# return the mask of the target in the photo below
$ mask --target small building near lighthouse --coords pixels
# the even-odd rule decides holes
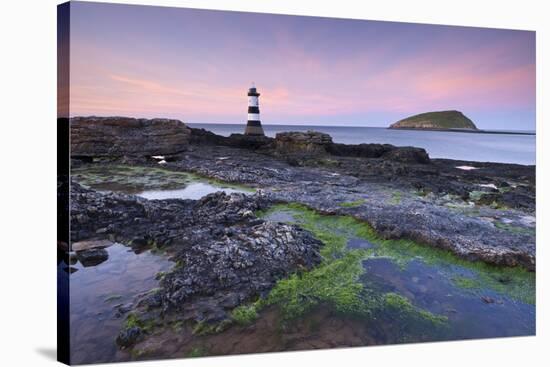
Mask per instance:
[[[245,131],[245,135],[256,136],[263,136],[265,135],[261,124],[259,106],[259,100],[260,92],[259,94],[253,82],[248,91],[248,119]]]

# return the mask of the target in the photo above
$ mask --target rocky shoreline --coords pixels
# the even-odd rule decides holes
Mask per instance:
[[[106,194],[84,188],[75,182],[71,182],[71,239],[81,245],[85,239],[102,238],[127,244],[136,249],[154,247],[168,252],[178,266],[161,279],[161,290],[142,299],[140,305],[148,309],[153,308],[161,312],[181,312],[185,317],[179,321],[192,321],[196,323],[219,323],[230,318],[229,312],[239,305],[269,291],[276,281],[294,272],[307,270],[319,263],[321,242],[299,228],[279,223],[266,222],[254,216],[253,212],[266,207],[270,202],[260,193],[254,195],[217,193],[209,195],[200,200],[148,200],[130,195],[112,193]],[[141,327],[124,329],[118,341],[121,346],[128,346],[136,342],[143,336]],[[78,253],[79,258],[87,254],[91,257],[101,250],[94,248]]]
[[[142,341],[158,323],[192,323],[197,330],[216,328],[222,331],[233,318],[232,312],[238,307],[266,296],[277,281],[297,272],[305,272],[320,264],[322,243],[307,231],[297,226],[261,219],[255,214],[278,203],[297,203],[323,214],[353,217],[370,225],[381,238],[411,240],[424,245],[446,250],[464,259],[503,266],[519,266],[535,272],[535,167],[510,164],[468,162],[430,158],[424,149],[380,144],[345,145],[333,143],[329,135],[316,132],[299,133],[295,132],[281,133],[274,138],[252,137],[236,134],[227,137],[169,122],[167,131],[179,131],[186,141],[149,138],[148,144],[156,150],[130,150],[112,155],[104,154],[81,139],[72,160],[72,167],[118,164],[150,166],[178,172],[189,172],[220,181],[244,185],[258,189],[254,195],[215,193],[198,200],[148,200],[131,195],[100,192],[83,187],[76,181],[71,182],[71,241],[108,240],[124,243],[134,248],[154,248],[167,253],[178,264],[171,272],[162,275],[159,290],[144,296],[130,308],[134,317],[120,333],[117,342],[123,349]],[[101,131],[105,126],[93,127],[100,119],[94,117],[88,130]],[[124,131],[118,130],[119,138],[124,139]],[[157,130],[165,124],[157,122]]]
[[[464,258],[509,266],[521,265],[531,270],[535,269],[535,237],[533,232],[535,205],[535,166],[457,161],[441,159],[429,159],[423,148],[399,148],[375,144],[348,145],[334,154],[334,150],[345,145],[334,144],[320,133],[312,133],[314,139],[304,139],[304,133],[291,133],[298,138],[289,139],[286,132],[283,142],[278,134],[275,142],[256,148],[237,148],[216,143],[192,145],[181,160],[167,163],[167,168],[189,171],[228,182],[241,183],[261,188],[277,202],[298,202],[327,214],[351,215],[368,223],[381,235],[388,238],[407,238],[436,247],[449,250]],[[525,230],[507,231],[505,225]],[[456,167],[475,167],[471,170],[464,170]],[[505,219],[500,228],[498,219]],[[228,141],[239,141],[230,137]]]

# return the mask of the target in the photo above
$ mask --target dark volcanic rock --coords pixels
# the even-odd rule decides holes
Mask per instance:
[[[328,155],[348,157],[379,158],[386,160],[407,163],[417,163],[424,164],[429,163],[430,159],[426,151],[422,148],[408,147],[398,147],[387,144],[362,144],[354,145],[333,143],[332,139],[329,134],[313,131],[306,132],[285,132],[277,134],[275,140],[275,151],[273,155],[284,156],[287,162],[291,163],[296,162],[297,163],[292,165],[300,165],[301,160],[306,157],[308,158],[317,157],[323,158]]]
[[[318,251],[320,243],[305,232],[293,226],[277,223],[259,221],[257,225],[223,228],[219,228],[219,233],[207,243],[200,232],[190,239],[191,246],[184,251],[179,252],[177,256],[183,265],[164,277],[161,283],[165,298],[169,307],[183,310],[188,317],[197,321],[218,322],[227,317],[225,310],[233,308],[238,304],[270,290],[276,280],[287,276],[291,270],[308,269],[320,262]],[[196,307],[185,302],[198,299],[203,307]]]
[[[249,136],[241,134],[233,134],[228,137],[217,135],[204,129],[191,128],[191,134],[190,143],[194,145],[206,145],[223,146],[253,150],[259,150],[263,153],[283,158],[288,163],[295,166],[302,165],[304,159],[309,160],[317,158],[325,159],[331,155],[344,157],[377,158],[390,161],[425,164],[431,161],[425,149],[413,147],[398,147],[388,144],[360,144],[354,145],[333,143],[331,136],[324,133],[315,131],[299,132],[287,132],[277,133],[275,139],[264,136]]]
[[[319,154],[327,154],[328,146],[332,144],[332,139],[329,134],[313,131],[308,131],[306,132],[284,132],[276,134],[275,145],[277,151],[284,154],[296,153]]]
[[[424,149],[411,147],[398,147],[400,148],[393,149],[387,152],[382,155],[382,159],[389,160],[406,163],[418,163],[425,164],[430,162],[430,159],[427,153]]]
[[[92,157],[103,157],[116,158],[129,157],[133,158],[140,157],[148,157],[156,155],[176,155],[186,150],[189,142],[190,130],[185,124],[178,120],[164,119],[139,119],[123,117],[75,117],[70,119],[71,141],[71,156],[81,158]]]
[[[145,335],[144,331],[138,326],[134,326],[129,328],[122,330],[116,338],[116,342],[120,347],[125,348],[133,345],[144,339]]]
[[[102,263],[108,259],[108,253],[105,249],[101,248],[94,248],[96,249],[91,249],[83,251],[76,252],[77,259],[81,262],[84,267],[89,267],[98,265]]]
[[[266,136],[259,136],[239,134],[232,134],[228,137],[218,135],[204,129],[191,128],[190,143],[198,145],[204,144],[224,146],[256,150],[256,149],[267,148],[273,145],[274,139]]]
[[[151,295],[155,299],[146,299],[141,304],[150,307],[161,307],[163,311],[184,310],[183,314],[186,319],[211,322],[228,318],[230,309],[241,303],[269,291],[276,281],[294,272],[312,267],[322,261],[319,252],[321,243],[299,227],[277,223],[265,222],[254,215],[253,211],[267,207],[272,202],[260,192],[254,195],[214,193],[199,200],[147,200],[134,196],[110,193],[106,194],[86,189],[74,182],[71,186],[71,236],[74,241],[97,236],[98,229],[104,229],[101,234],[125,243],[156,243],[157,247],[165,248],[180,265],[162,278],[160,293]]]
[[[430,159],[425,149],[413,147],[398,147],[388,144],[359,144],[355,145],[341,144],[333,144],[328,147],[329,153],[339,156],[349,157],[372,158],[381,158],[385,160],[395,161],[405,163],[416,163],[425,164],[430,162]]]

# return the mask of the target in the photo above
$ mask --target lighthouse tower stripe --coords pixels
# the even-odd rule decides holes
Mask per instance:
[[[258,96],[249,96],[248,99],[248,106],[258,106]]]
[[[253,85],[248,92],[248,112],[247,125],[245,131],[245,135],[258,135],[263,136],[264,134],[260,119],[259,102],[259,94],[256,89]]]

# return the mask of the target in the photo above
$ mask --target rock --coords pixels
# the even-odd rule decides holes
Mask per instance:
[[[128,313],[132,309],[134,305],[131,303],[127,303],[129,304],[119,304],[114,307],[115,311],[116,309],[115,316],[117,318],[119,318]]]
[[[329,148],[329,152],[334,155],[339,156],[353,157],[370,158],[380,158],[384,154],[397,147],[387,144],[343,144],[333,143]]]
[[[105,157],[121,159],[123,158],[131,160],[138,158],[142,159],[156,155],[163,155],[167,156],[178,154],[188,149],[190,130],[185,124],[178,120],[164,119],[139,119],[123,117],[75,117],[70,119],[71,141],[71,156],[81,158],[97,158]]]
[[[96,266],[102,263],[108,259],[108,252],[104,249],[97,248],[88,250],[76,252],[77,259],[79,260],[84,267]]]
[[[242,301],[252,299],[271,289],[276,281],[297,271],[310,268],[322,261],[319,252],[322,243],[306,232],[297,227],[279,223],[265,222],[252,214],[258,210],[265,208],[272,203],[261,191],[254,195],[215,193],[206,196],[199,200],[147,200],[128,195],[96,192],[73,182],[71,186],[71,236],[76,240],[87,238],[99,228],[109,226],[111,232],[121,243],[144,244],[149,240],[160,246],[168,246],[174,260],[183,265],[162,276],[159,292],[147,297],[137,306],[160,309],[164,312],[182,312],[188,319],[211,322],[230,318],[229,311]],[[102,249],[94,249],[76,253],[89,261],[93,261]]]
[[[131,346],[139,342],[144,339],[145,335],[144,331],[138,326],[132,326],[134,327],[127,328],[121,331],[117,337],[116,342],[119,347],[126,348]]]
[[[97,249],[106,248],[114,244],[113,243],[113,242],[106,240],[88,240],[86,241],[81,241],[72,243],[72,250],[77,252],[82,251],[94,249]]]
[[[71,274],[77,271],[78,271],[78,269],[73,267],[63,267],[63,271],[68,272],[66,273]]]
[[[370,158],[381,158],[385,160],[395,161],[405,163],[416,163],[425,164],[430,162],[430,159],[425,149],[412,147],[398,147],[388,144],[359,144],[355,145],[341,144],[333,144],[328,147],[328,150],[331,154],[339,156]]]
[[[274,139],[269,137],[239,134],[232,134],[228,137],[217,135],[204,129],[191,128],[190,143],[197,145],[207,144],[255,150],[269,147],[274,143]]]
[[[301,166],[304,158],[319,157],[325,157],[331,155],[347,157],[378,158],[406,163],[429,163],[429,157],[425,149],[412,147],[398,147],[388,144],[360,144],[354,145],[333,143],[331,136],[325,133],[313,131],[301,132],[284,132],[276,134],[276,139],[264,136],[250,136],[239,134],[233,134],[228,137],[220,136],[206,130],[192,128],[190,141],[193,146],[209,145],[222,146],[252,150],[260,150],[264,153],[283,158],[291,166]],[[325,161],[329,163],[330,159]]]
[[[287,132],[277,133],[275,139],[275,147],[277,151],[285,154],[292,153],[325,154],[326,154],[328,146],[332,144],[332,139],[329,134],[313,131],[308,131],[306,132]]]
[[[387,152],[382,155],[382,159],[395,161],[405,163],[415,163],[426,164],[430,162],[430,159],[427,153],[424,149],[411,147],[398,147],[400,148],[393,149]]]
[[[394,239],[407,238],[435,247],[451,251],[462,258],[506,266],[523,266],[530,270],[535,270],[535,231],[526,231],[510,231],[497,228],[480,217],[493,217],[497,214],[517,217],[513,224],[523,226],[519,217],[535,214],[535,167],[510,164],[475,162],[476,170],[469,171],[457,170],[455,166],[472,165],[472,162],[438,159],[431,159],[429,164],[406,163],[382,158],[381,153],[392,149],[392,145],[366,144],[361,147],[333,143],[328,154],[319,159],[299,153],[292,155],[296,163],[291,166],[286,158],[264,149],[259,155],[257,151],[205,144],[193,146],[194,152],[187,159],[173,163],[174,169],[197,172],[202,175],[230,182],[248,183],[264,189],[270,200],[285,202],[297,202],[328,214],[351,215],[372,225],[381,236]],[[469,193],[480,188],[478,183],[512,181],[517,184],[501,195],[500,200],[505,207],[521,210],[512,213],[505,208],[476,205],[475,209],[480,209],[479,214],[469,214]],[[388,191],[402,192],[403,200],[386,200]],[[341,203],[354,203],[366,196],[370,197],[364,204],[356,207],[342,207]],[[464,209],[454,210],[445,205],[450,201],[454,204],[460,204]],[[329,159],[338,163],[330,166],[319,164],[322,159]],[[354,154],[368,153],[371,157],[350,156],[350,152]],[[336,154],[333,149],[340,146],[346,149]],[[226,157],[221,165],[213,157]]]
[[[429,112],[416,115],[398,121],[388,127],[391,129],[459,129],[478,130],[474,123],[461,112],[453,110],[451,111],[447,111]]]

